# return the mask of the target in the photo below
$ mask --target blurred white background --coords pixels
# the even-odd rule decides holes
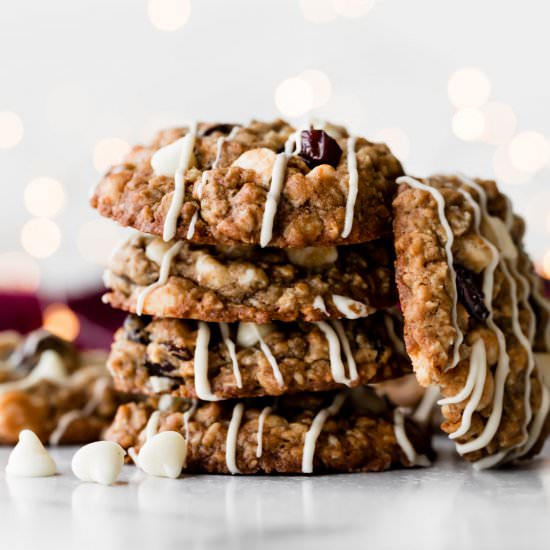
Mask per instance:
[[[101,266],[121,232],[113,223],[101,219],[87,204],[88,191],[108,164],[118,160],[129,145],[149,139],[155,129],[192,119],[242,121],[282,116],[298,121],[315,114],[347,125],[352,132],[389,143],[412,175],[459,170],[473,176],[496,177],[512,197],[517,210],[529,219],[528,247],[550,277],[550,119],[547,105],[550,94],[550,73],[548,69],[550,3],[537,0],[508,1],[368,0],[20,0],[3,3],[0,14],[0,141],[1,183],[0,284],[1,288],[39,288],[50,293],[99,285]]]

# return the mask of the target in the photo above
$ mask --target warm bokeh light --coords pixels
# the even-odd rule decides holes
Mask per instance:
[[[524,131],[516,135],[509,143],[509,152],[510,160],[517,169],[527,172],[535,172],[543,167],[548,160],[549,154],[549,147],[545,136],[537,132],[531,131]]]
[[[467,67],[457,71],[450,76],[448,83],[448,96],[450,101],[456,108],[475,107],[480,107],[486,103],[489,98],[491,87],[489,79],[479,68]]]
[[[47,330],[56,335],[69,341],[75,340],[80,331],[80,323],[76,314],[68,307],[64,304],[60,303],[52,303],[45,308],[43,316],[43,327]]]
[[[308,83],[313,93],[313,107],[321,107],[330,99],[332,90],[332,85],[330,80],[326,74],[320,70],[310,69],[300,74],[299,77]]]
[[[24,131],[23,123],[21,119],[16,113],[8,111],[0,111],[0,148],[7,149],[15,147],[22,139]]]
[[[504,103],[495,101],[491,101],[482,107],[481,111],[484,117],[485,123],[485,128],[480,138],[483,142],[494,145],[499,145],[511,139],[516,131],[517,123],[516,115],[510,106]]]
[[[116,225],[109,220],[103,219],[97,219],[85,223],[79,228],[77,239],[77,244],[80,255],[86,260],[97,265],[106,266],[110,255],[113,249],[120,239],[121,235]]]
[[[327,23],[334,20],[338,16],[332,0],[300,0],[300,8],[303,15],[306,20],[313,23],[319,23],[317,24]]]
[[[55,216],[63,207],[65,203],[65,193],[62,184],[58,181],[49,177],[37,177],[30,180],[25,189],[24,194],[24,203],[29,213],[35,216],[42,217],[48,217]]]
[[[24,249],[32,256],[39,258],[45,258],[55,253],[59,248],[61,241],[61,233],[59,227],[54,221],[44,218],[33,218],[25,223],[21,232],[21,242]]]
[[[148,0],[148,16],[154,27],[161,31],[170,32],[178,30],[184,26],[190,18],[191,12],[191,4],[190,0]]]
[[[0,289],[5,290],[14,291],[35,292],[40,284],[40,270],[37,262],[26,253],[18,251],[12,251],[0,254]]]
[[[367,14],[372,8],[374,6],[375,0],[332,0],[332,3],[337,14],[344,17],[355,18],[361,17]]]
[[[464,141],[472,141],[478,139],[482,134],[485,127],[485,123],[483,115],[479,109],[470,107],[466,107],[457,111],[453,117],[452,122],[452,128],[455,135],[460,139]]]
[[[116,137],[110,137],[100,140],[95,146],[93,152],[93,163],[98,172],[102,173],[110,167],[121,162],[124,156],[129,152],[130,148],[129,144],[125,141]]]
[[[544,254],[542,264],[543,276],[548,279],[550,279],[550,249]]]
[[[513,164],[510,158],[508,144],[503,144],[496,149],[493,155],[493,168],[497,179],[512,185],[520,185],[525,183],[530,180],[531,175],[530,173],[520,170]]]
[[[399,128],[383,128],[375,134],[374,141],[379,142],[386,143],[395,155],[402,161],[406,160],[410,151],[410,141],[405,131]]]
[[[312,88],[308,82],[301,78],[296,77],[287,79],[281,82],[277,87],[274,95],[275,103],[279,111],[286,117],[298,117],[302,116],[310,110],[313,106],[314,96]]]

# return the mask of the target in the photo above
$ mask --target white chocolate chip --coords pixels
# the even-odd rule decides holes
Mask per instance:
[[[153,376],[149,376],[149,383],[151,390],[155,393],[161,393],[170,390],[172,386],[173,381],[169,378],[165,377]]]
[[[221,289],[228,281],[229,274],[226,267],[211,256],[207,254],[201,254],[195,264],[196,274],[198,283],[202,286],[215,289]]]
[[[152,156],[150,161],[155,175],[159,176],[174,177],[174,175],[178,169],[183,145],[184,145],[185,136],[156,151]],[[195,166],[196,163],[193,155],[188,167]]]
[[[19,435],[19,441],[11,452],[9,456],[7,465],[5,469],[7,475],[17,477],[46,477],[55,475],[56,471],[56,464],[34,432],[30,430],[22,430]]]
[[[120,445],[111,441],[98,441],[81,447],[74,455],[71,464],[72,470],[75,476],[79,479],[86,482],[94,482],[106,485],[111,485],[116,481],[121,471],[124,461],[125,452]]]
[[[348,319],[355,319],[367,316],[367,309],[366,305],[361,302],[351,299],[351,298],[339,295],[332,295],[333,302],[338,310]]]
[[[257,174],[261,175],[264,184],[268,185],[271,179],[274,165],[277,154],[268,148],[257,148],[245,152],[238,157],[232,164],[232,166],[250,170],[254,170]]]
[[[237,344],[242,347],[251,347],[258,343],[264,337],[275,330],[274,324],[258,324],[247,322],[241,322],[238,327],[237,334]]]
[[[310,268],[320,267],[325,265],[334,263],[338,257],[338,253],[336,247],[305,247],[307,248],[295,249],[288,249],[286,252],[287,256],[291,263],[300,266]]]
[[[152,239],[147,245],[145,249],[145,254],[147,258],[155,263],[160,266],[164,257],[167,252],[171,247],[172,243],[170,242],[165,242],[161,239]]]
[[[186,460],[187,452],[187,444],[184,438],[180,433],[173,431],[164,431],[155,435],[146,441],[139,453],[137,457],[137,465],[146,473],[153,476],[175,478],[179,477]]]
[[[482,226],[482,232],[500,251],[505,258],[513,260],[517,259],[517,248],[514,243],[510,234],[503,221],[499,218],[492,216],[487,216],[483,219]]]

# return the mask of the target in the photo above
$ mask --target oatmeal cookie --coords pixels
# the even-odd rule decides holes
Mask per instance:
[[[266,323],[272,320],[289,321],[300,319],[312,322],[330,318],[359,318],[396,303],[397,297],[394,280],[392,247],[386,240],[343,247],[312,248],[287,250],[244,246],[236,247],[197,245],[184,241],[164,243],[161,239],[137,235],[118,248],[113,255],[104,278],[106,286],[111,289],[104,299],[113,306],[134,313],[141,313],[162,317],[188,318],[216,322],[248,321],[258,323]]]
[[[362,472],[386,470],[390,468],[428,465],[433,456],[430,444],[429,433],[368,390],[360,389],[358,395],[338,394],[303,394],[275,399],[264,398],[210,403],[199,402],[194,404],[171,403],[156,411],[151,405],[131,403],[120,407],[113,423],[107,434],[107,438],[130,450],[130,456],[139,458],[139,449],[155,429],[160,431],[171,430],[181,433],[188,442],[187,461],[183,472],[219,473],[226,474]]]
[[[69,343],[43,330],[38,330],[24,337],[12,332],[0,334],[0,444],[17,444],[19,432],[24,429],[30,429],[45,443],[56,445],[83,443],[97,440],[113,418],[117,407],[121,402],[113,387],[113,383],[105,366],[107,356],[101,352],[80,353]]]
[[[206,323],[173,319],[153,319],[146,317],[129,316],[123,327],[117,332],[107,365],[114,378],[116,388],[124,392],[150,395],[167,394],[177,397],[211,400],[261,396],[276,396],[307,391],[324,391],[346,386],[350,387],[400,377],[410,372],[410,363],[404,351],[401,319],[386,312],[378,312],[368,317],[354,321],[331,321],[312,324],[303,322],[285,323],[277,322],[261,325],[249,323]]]
[[[99,183],[90,202],[103,215],[145,233],[189,240],[205,244],[256,244],[285,247],[327,246],[365,242],[377,238],[391,230],[391,200],[395,191],[395,178],[403,174],[400,164],[385,145],[372,143],[362,138],[351,138],[343,129],[327,124],[323,130],[308,129],[297,131],[284,121],[278,120],[271,123],[253,122],[244,126],[229,124],[201,124],[186,128],[177,128],[160,132],[149,146],[134,147],[121,164],[111,168]]]
[[[406,177],[399,179],[400,189],[394,203],[394,226],[397,261],[396,276],[405,322],[405,341],[419,382],[423,385],[437,384],[444,397],[440,402],[445,420],[443,427],[457,443],[458,452],[482,468],[530,455],[537,451],[547,433],[549,397],[533,352],[537,337],[546,321],[532,306],[536,289],[528,276],[531,266],[522,248],[523,222],[511,212],[509,200],[499,192],[494,181],[471,180],[462,176],[436,176],[421,180]]]

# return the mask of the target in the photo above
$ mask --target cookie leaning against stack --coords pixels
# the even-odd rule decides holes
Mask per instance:
[[[442,427],[457,443],[457,451],[481,469],[521,458],[528,458],[540,450],[550,428],[549,406],[550,399],[544,378],[550,367],[550,305],[542,295],[540,284],[522,244],[524,221],[513,213],[509,199],[499,192],[494,181],[474,180],[461,176],[435,176],[421,180],[405,177],[399,179],[399,193],[394,202],[395,217],[394,221],[398,287],[404,316],[407,350],[412,360],[417,377],[422,385],[436,384],[445,396],[440,402],[445,420]]]
[[[391,308],[396,304],[392,244],[383,238],[391,231],[391,203],[402,168],[386,146],[351,137],[341,128],[296,130],[281,120],[270,124],[253,122],[247,126],[202,124],[160,133],[150,147],[135,147],[122,164],[111,169],[97,187],[92,203],[103,215],[152,235],[136,235],[116,250],[105,276],[108,303],[131,313],[114,342],[108,365],[118,388],[150,398],[120,408],[108,435],[136,453],[154,431],[177,430],[188,442],[187,471],[222,473],[373,471],[427,463],[431,452],[427,434],[364,384],[399,377],[411,368],[402,343],[400,313]]]

